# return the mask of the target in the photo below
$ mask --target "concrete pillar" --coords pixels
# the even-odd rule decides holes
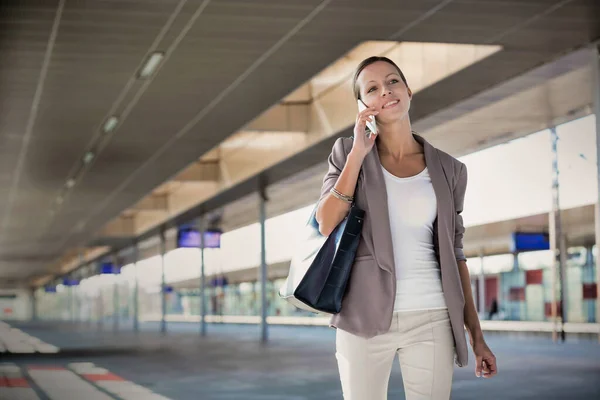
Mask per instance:
[[[267,312],[267,305],[266,286],[267,274],[266,251],[266,232],[265,228],[266,214],[266,204],[267,200],[266,193],[266,185],[261,181],[259,184],[259,217],[261,241],[261,254],[260,277],[259,276],[261,299],[261,341],[266,342],[268,339]]]

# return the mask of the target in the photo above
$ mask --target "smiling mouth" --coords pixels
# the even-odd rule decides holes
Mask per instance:
[[[398,104],[399,102],[399,100],[393,100],[395,101],[391,101],[385,104],[382,108],[384,109],[392,107]]]

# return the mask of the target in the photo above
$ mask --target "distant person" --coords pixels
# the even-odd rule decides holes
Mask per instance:
[[[347,214],[353,201],[367,212],[352,271],[340,313],[333,315],[330,325],[336,328],[336,354],[344,400],[382,400],[387,398],[388,383],[394,358],[398,353],[407,400],[422,399],[446,400],[450,398],[453,374],[453,362],[462,367],[468,364],[468,349],[463,327],[467,327],[476,359],[475,372],[477,376],[491,377],[497,373],[496,359],[484,340],[471,291],[470,279],[462,246],[464,229],[461,215],[467,183],[467,172],[464,164],[434,147],[419,135],[413,133],[408,115],[412,93],[400,68],[387,57],[369,57],[357,67],[353,83],[355,102],[361,101],[368,107],[357,115],[353,137],[337,139],[329,157],[329,169],[324,179],[316,216],[321,234],[328,236]],[[368,120],[377,124],[377,134],[365,131]]]
[[[492,320],[495,315],[498,314],[498,303],[495,297],[492,301],[490,308],[489,315],[488,319]]]

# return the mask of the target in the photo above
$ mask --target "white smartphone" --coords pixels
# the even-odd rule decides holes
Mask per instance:
[[[369,131],[373,133],[377,134],[377,128],[376,119],[374,115],[371,116],[373,120],[372,122],[367,120],[366,124]],[[358,106],[359,112],[360,112],[368,108],[362,101],[363,100],[358,99]]]

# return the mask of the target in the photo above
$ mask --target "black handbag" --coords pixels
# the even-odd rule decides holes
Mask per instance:
[[[317,205],[313,210],[307,223],[305,235],[290,264],[290,270],[286,281],[279,291],[280,296],[298,308],[313,312],[320,312],[332,314],[339,313],[342,307],[342,301],[350,275],[360,238],[365,212],[353,203],[348,214],[338,225],[328,237],[321,235],[316,217]]]

